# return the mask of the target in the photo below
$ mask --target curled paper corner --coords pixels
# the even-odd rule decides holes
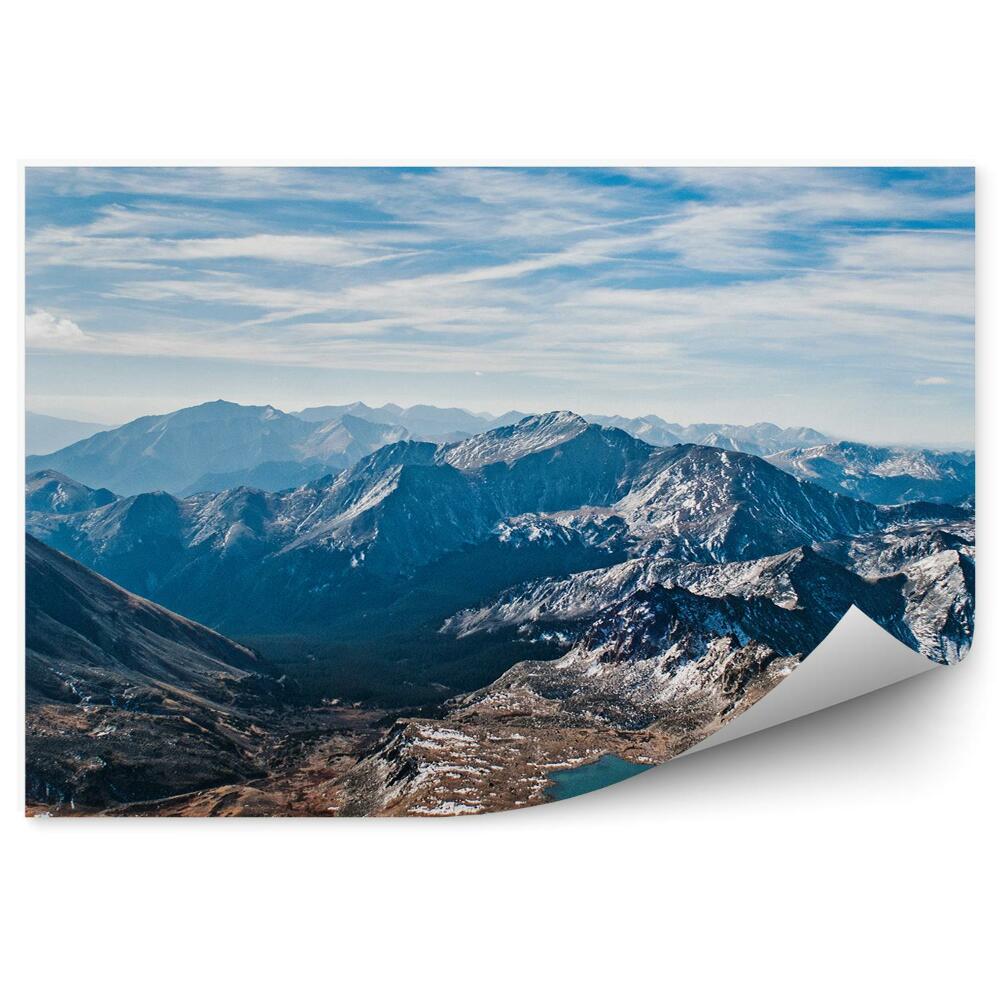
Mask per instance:
[[[764,697],[713,734],[678,756],[687,756],[822,710],[918,675],[940,665],[902,643],[856,607],[852,605],[837,625],[810,655]]]

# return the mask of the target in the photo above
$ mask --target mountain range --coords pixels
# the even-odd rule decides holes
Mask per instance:
[[[362,403],[311,408],[291,415],[269,406],[244,406],[219,400],[160,416],[142,418],[74,442],[49,454],[28,454],[27,471],[50,470],[127,496],[159,489],[181,496],[245,486],[274,492],[297,486],[349,467],[386,444],[401,440],[416,440],[439,444],[457,443],[491,430],[515,425],[527,415],[512,411],[499,417],[456,409],[420,405],[404,408],[389,404],[374,409]],[[835,442],[809,427],[780,428],[775,425],[674,424],[652,415],[642,418],[587,416],[586,422],[626,431],[630,436],[660,448],[688,442],[761,456],[784,470],[840,494],[881,504],[921,500],[969,504],[974,490],[975,462],[971,453],[899,448],[880,448],[849,442]]]
[[[249,485],[261,479],[271,485],[278,464],[284,463],[292,480],[347,466],[385,444],[408,435],[402,428],[372,423],[347,415],[325,422],[309,423],[269,406],[244,406],[220,400],[158,416],[143,417],[112,430],[102,432],[46,456],[29,455],[26,465],[28,473],[50,468],[81,481],[93,482],[124,495],[160,489],[184,495],[230,485]]]
[[[956,662],[970,647],[973,619],[973,554],[971,521],[951,533],[926,523],[894,528],[887,534],[886,576],[865,576],[877,537],[832,543],[826,556],[807,545],[779,555],[746,562],[696,564],[656,559],[631,559],[607,568],[534,581],[505,591],[491,605],[467,609],[445,622],[443,629],[467,638],[479,631],[501,630],[539,639],[556,633],[567,648],[559,658],[523,659],[482,689],[452,699],[439,719],[403,718],[344,776],[341,809],[345,815],[457,815],[520,807],[547,802],[553,774],[610,759],[646,767],[683,753],[753,705],[801,663],[853,604],[899,639],[939,662]]]
[[[552,771],[612,754],[637,765],[669,759],[746,709],[796,667],[854,605],[901,641],[942,664],[958,661],[971,644],[974,616],[974,520],[971,457],[901,458],[890,450],[807,444],[768,457],[695,443],[652,444],[622,429],[559,410],[478,431],[418,441],[398,419],[407,412],[290,414],[220,402],[126,425],[47,457],[27,479],[29,610],[29,786],[36,801],[110,809],[149,800],[151,812],[194,814],[247,811],[370,814],[475,812],[544,802]],[[297,462],[322,464],[321,476],[274,491],[224,480],[264,466],[291,447]],[[898,503],[873,503],[845,491],[873,489],[870,479],[909,481]],[[112,492],[110,483],[163,477],[206,488]],[[841,470],[834,492],[811,463],[816,449]],[[156,755],[181,762],[169,775]],[[829,455],[850,456],[849,473]],[[89,462],[109,475],[81,474]],[[911,485],[926,482],[932,500]]]
[[[939,452],[926,449],[883,448],[851,442],[827,443],[798,447],[768,455],[768,461],[803,480],[817,484],[830,491],[883,504],[898,504],[916,500],[953,504],[972,503],[975,489],[975,462],[972,454],[963,452]]]
[[[554,773],[612,757],[641,767],[668,760],[707,737],[759,700],[803,661],[853,604],[910,646],[917,643],[913,626],[942,627],[943,621],[911,614],[928,598],[911,593],[927,565],[908,565],[906,574],[867,580],[806,547],[776,556],[747,563],[643,567],[631,563],[560,580],[547,580],[505,595],[485,613],[458,615],[467,627],[490,628],[520,622],[519,630],[565,630],[568,649],[557,659],[524,659],[482,689],[452,699],[440,719],[403,718],[345,775],[342,811],[349,815],[455,815],[545,803]],[[927,655],[950,660],[965,650],[971,631],[969,583],[944,572],[932,586],[939,613],[949,601],[961,647],[920,646]],[[951,549],[945,561],[956,565],[967,558]]]
[[[928,504],[881,507],[830,492],[788,474],[756,456],[689,444],[658,449],[615,428],[602,427],[560,410],[450,444],[401,440],[377,450],[346,470],[289,490],[267,492],[244,487],[181,498],[160,491],[117,499],[92,509],[28,511],[29,530],[41,539],[133,591],[214,627],[245,634],[285,631],[291,626],[323,631],[335,623],[396,604],[405,593],[410,607],[423,588],[445,602],[469,593],[468,568],[477,564],[482,587],[550,575],[571,561],[580,572],[631,559],[726,563],[764,558],[801,546],[872,535],[912,523],[961,521],[969,515],[959,508]]]

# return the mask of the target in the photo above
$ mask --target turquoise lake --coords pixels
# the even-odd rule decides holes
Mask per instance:
[[[594,762],[570,769],[550,772],[548,776],[554,784],[547,791],[549,800],[560,800],[569,798],[613,784],[647,770],[652,765],[641,765],[630,762],[614,755],[604,755]]]

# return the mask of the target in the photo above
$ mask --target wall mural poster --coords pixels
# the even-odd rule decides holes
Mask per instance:
[[[923,664],[956,665],[971,645],[974,620],[974,171],[963,168],[495,168],[27,167],[25,180],[26,494],[26,812],[46,816],[452,816],[521,808],[596,790],[720,737],[808,675],[857,668],[858,650],[820,657],[819,647],[850,619],[874,630],[871,651],[893,648]]]

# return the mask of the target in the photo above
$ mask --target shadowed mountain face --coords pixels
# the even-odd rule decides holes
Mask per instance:
[[[257,673],[262,661],[256,653],[208,629],[127,592],[29,536],[26,540],[27,780],[29,800],[97,806],[159,797],[259,774],[251,734],[255,716],[275,687]]]

